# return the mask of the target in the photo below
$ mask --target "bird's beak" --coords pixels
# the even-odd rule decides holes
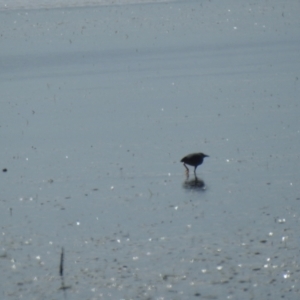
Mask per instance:
[[[209,157],[209,156],[205,154],[204,157]]]

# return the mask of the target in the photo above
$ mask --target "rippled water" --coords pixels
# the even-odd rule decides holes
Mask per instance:
[[[95,6],[110,5],[119,5],[146,4],[150,3],[154,4],[159,3],[174,2],[174,0],[94,0],[90,1],[66,0],[26,0],[28,1],[20,0],[10,0],[8,1],[4,0],[0,0],[0,10],[31,9],[43,9],[64,8],[87,7]]]

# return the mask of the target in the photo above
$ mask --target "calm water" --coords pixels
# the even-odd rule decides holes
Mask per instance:
[[[5,299],[159,299],[299,299],[299,145],[300,124],[299,119],[299,4],[277,1],[270,5],[244,4],[234,1],[224,4],[185,1],[174,3],[158,3],[94,7],[27,10],[5,10],[0,13],[1,36],[0,89],[1,116],[0,121],[1,249],[0,256],[1,272],[0,289]],[[180,159],[187,153],[201,151],[211,156],[197,170],[198,180],[191,174],[187,180]],[[64,285],[69,287],[63,291],[59,267],[62,246],[64,250]]]

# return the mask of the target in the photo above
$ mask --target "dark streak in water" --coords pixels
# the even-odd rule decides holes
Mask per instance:
[[[62,248],[60,259],[60,269],[59,273],[60,271],[60,276],[64,277],[63,276],[63,270],[64,256],[64,248]]]
[[[62,248],[60,258],[60,262],[59,273],[61,277],[61,288],[60,286],[59,290],[64,290],[64,291],[72,287],[70,286],[66,286],[64,283],[64,274],[63,276],[64,270],[64,248]]]

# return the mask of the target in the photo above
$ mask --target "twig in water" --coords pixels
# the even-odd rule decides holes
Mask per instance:
[[[60,276],[64,277],[63,276],[63,270],[64,256],[64,248],[62,248],[60,260]]]
[[[64,248],[62,248],[60,259],[60,262],[59,273],[61,277],[61,287],[58,289],[62,290],[66,290],[72,287],[70,286],[66,286],[64,283],[64,274],[63,276],[64,270]]]

